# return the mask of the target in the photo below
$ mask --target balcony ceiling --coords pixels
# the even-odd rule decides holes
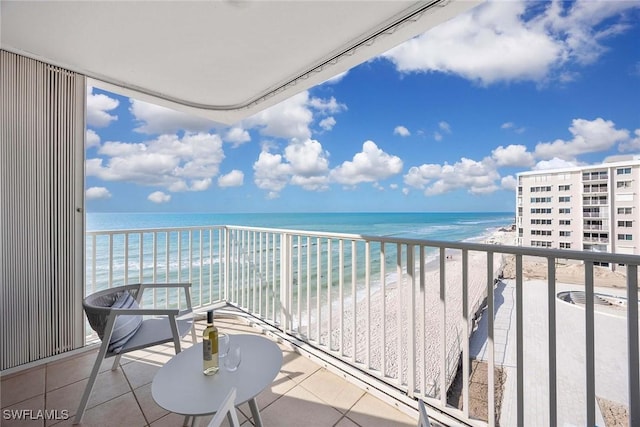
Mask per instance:
[[[100,82],[102,87],[114,86],[118,92],[176,109],[204,116],[218,122],[230,124],[324,81],[401,43],[476,5],[478,0],[433,0],[422,2],[411,1],[361,0],[262,1],[252,0],[198,1],[59,1],[44,2],[0,0],[0,45],[3,49],[37,59],[81,73]]]

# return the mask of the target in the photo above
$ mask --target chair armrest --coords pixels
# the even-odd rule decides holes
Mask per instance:
[[[147,309],[143,308],[133,309],[123,309],[110,309],[111,314],[115,316],[120,315],[152,315],[159,316],[161,315],[176,316],[180,313],[178,309]]]
[[[144,289],[149,288],[178,288],[180,287],[186,289],[190,288],[193,285],[190,283],[184,282],[186,283],[141,283],[139,286],[140,292],[143,292]]]

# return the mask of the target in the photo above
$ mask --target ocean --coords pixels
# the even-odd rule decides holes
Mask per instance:
[[[167,233],[154,231],[167,228],[208,227],[225,225],[391,237],[448,241],[483,241],[497,229],[511,225],[514,221],[513,212],[484,213],[283,213],[239,214],[171,213],[87,213],[87,223],[86,262],[87,292],[91,293],[107,286],[139,281],[190,281],[193,285],[195,304],[199,305],[220,297],[222,268],[219,263],[223,257],[214,234],[184,231]],[[310,264],[299,279],[311,283],[309,291],[315,294],[320,274],[329,274],[332,288],[338,284],[338,240],[323,240],[322,243],[311,242],[313,255],[308,255],[303,249],[299,262],[303,268],[307,256]],[[256,263],[244,264],[251,272],[258,274],[263,283],[276,283],[279,277],[279,259],[274,252],[275,240],[268,242],[264,235],[257,244],[244,243],[240,235],[234,235],[230,243],[240,252],[230,255],[231,259],[247,263],[251,259],[263,259],[267,273],[256,270]],[[357,267],[358,287],[363,286],[365,249],[360,241],[353,261]],[[395,281],[396,245],[387,247],[387,283]],[[381,265],[373,263],[371,272],[373,285],[380,283]],[[135,230],[126,240],[121,232],[111,236],[105,232]],[[352,273],[348,265],[344,272],[344,280],[349,283]],[[427,254],[429,260],[435,260],[436,252],[433,248]],[[304,247],[306,241],[295,241],[294,248],[299,244]],[[371,249],[379,251],[379,244]],[[167,297],[171,304],[174,298]]]
[[[481,212],[431,213],[254,213],[224,214],[194,213],[87,213],[86,220],[87,231],[170,228],[197,226],[228,225],[291,229],[309,231],[321,231],[343,233],[452,241],[468,241],[481,240],[498,228],[508,226],[514,222],[514,212]]]

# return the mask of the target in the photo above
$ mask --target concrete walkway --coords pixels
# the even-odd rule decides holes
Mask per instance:
[[[524,418],[526,426],[549,426],[548,328],[547,282],[539,280],[524,281],[523,336],[524,340]],[[585,315],[584,307],[563,302],[556,298],[557,384],[558,426],[586,426]],[[626,319],[621,312],[613,314],[596,311],[595,320],[595,355],[596,395],[628,407],[627,331]],[[496,366],[503,366],[507,373],[500,422],[501,426],[517,426],[516,338],[515,280],[507,280],[497,285],[495,293],[495,325],[494,342]],[[471,338],[471,356],[481,360],[488,360],[487,337],[487,316],[483,316],[478,329]],[[584,286],[557,283],[555,292],[574,290],[584,290]],[[624,290],[606,288],[595,288],[596,293],[624,296]],[[599,426],[605,426],[598,405],[596,405],[596,420]]]

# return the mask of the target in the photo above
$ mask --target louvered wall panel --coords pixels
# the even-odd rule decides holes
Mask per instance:
[[[2,320],[1,325],[1,369],[5,370],[83,346],[83,321],[81,303],[83,292],[83,244],[84,222],[83,215],[84,157],[85,77],[69,71],[4,51],[0,51],[0,225],[0,267]]]

